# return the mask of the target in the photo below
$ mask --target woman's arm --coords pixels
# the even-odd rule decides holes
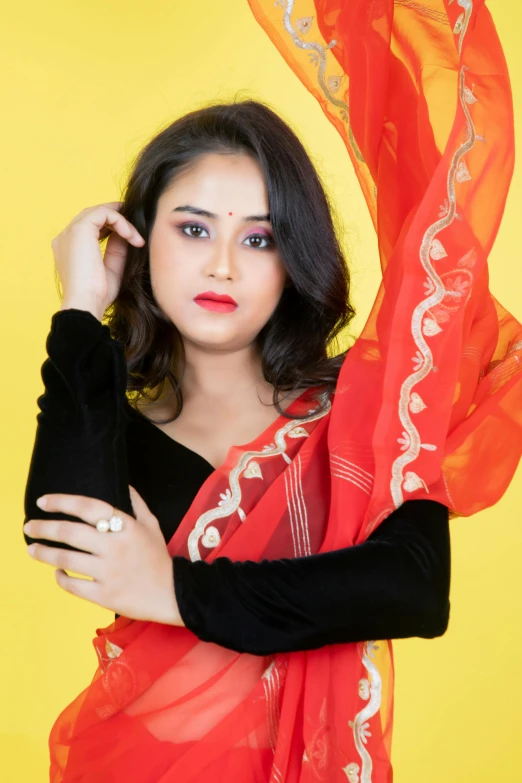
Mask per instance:
[[[237,562],[218,557],[213,563],[193,562],[175,556],[173,585],[183,621],[199,638],[241,651],[263,654],[312,648],[335,642],[413,636],[433,637],[442,634],[447,626],[449,610],[449,546],[448,509],[440,504],[422,500],[406,502],[379,526],[365,543],[347,549],[294,559]],[[25,521],[30,518],[78,519],[64,514],[42,512],[34,502],[40,495],[55,492],[79,494],[102,499],[133,515],[128,487],[129,483],[140,487],[140,462],[132,461],[135,476],[130,476],[125,414],[126,366],[122,347],[111,338],[109,329],[86,310],[72,308],[55,313],[47,342],[48,356],[41,370],[46,389],[39,399],[38,426],[26,490]],[[161,504],[165,515],[174,508],[173,491],[181,514],[184,505],[188,507],[197,488],[197,481],[165,489]],[[164,531],[178,520],[162,519]],[[161,477],[161,465],[147,467]],[[147,455],[150,462],[156,454],[153,448]],[[67,544],[47,542],[51,545],[69,548]],[[147,423],[151,433],[157,434],[153,424]],[[23,534],[27,543],[38,540]],[[160,463],[166,457],[156,453]]]
[[[184,622],[199,638],[242,652],[264,655],[280,652],[318,648],[326,644],[380,639],[414,637],[432,638],[444,634],[449,622],[450,550],[448,508],[438,502],[426,500],[408,500],[384,520],[365,542],[349,548],[292,559],[235,562],[222,556],[209,563],[174,557],[174,579],[179,611]]]
[[[71,308],[54,313],[46,343],[48,356],[40,369],[45,391],[38,399],[37,430],[25,490],[25,522],[30,519],[65,519],[82,522],[66,513],[46,513],[38,508],[35,501],[41,495],[54,492],[86,495],[104,500],[133,516],[127,471],[125,434],[126,419],[121,409],[127,381],[124,355],[110,335],[109,327],[104,325],[87,309]],[[71,549],[69,545],[59,542],[44,542],[48,545]],[[24,534],[26,543],[38,541]]]

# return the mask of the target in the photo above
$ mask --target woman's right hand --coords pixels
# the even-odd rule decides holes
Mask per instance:
[[[131,223],[117,211],[123,202],[110,202],[83,209],[51,243],[64,294],[64,303],[71,302],[73,307],[77,301],[97,310],[100,318],[117,296],[120,288],[129,243],[141,248],[145,244],[145,240]],[[103,258],[99,242],[109,236]]]

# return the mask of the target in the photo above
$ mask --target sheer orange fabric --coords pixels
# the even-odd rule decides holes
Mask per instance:
[[[252,443],[232,448],[222,466],[206,480],[169,545],[170,554],[211,561],[218,556],[254,560],[312,554],[362,542],[383,519],[408,498],[430,498],[448,505],[453,516],[468,516],[497,502],[510,483],[522,453],[522,326],[489,292],[487,259],[501,219],[514,162],[512,101],[505,59],[488,9],[477,0],[349,0],[249,0],[251,10],[295,73],[313,94],[346,143],[377,231],[383,279],[367,323],[343,363],[336,393],[321,406],[304,393],[290,407],[300,420],[279,419]],[[50,735],[51,783],[104,780],[173,783],[201,783],[212,779],[257,782],[389,783],[393,696],[393,657],[391,640],[372,640],[264,657],[238,653],[197,639],[188,629],[121,618],[96,632],[97,668],[91,683],[57,718]]]

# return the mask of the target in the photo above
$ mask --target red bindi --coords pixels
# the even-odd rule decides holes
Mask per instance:
[[[233,213],[231,212],[230,212],[228,213],[230,217]]]

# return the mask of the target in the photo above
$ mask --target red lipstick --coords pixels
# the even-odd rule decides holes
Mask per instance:
[[[225,294],[218,294],[212,291],[207,291],[197,295],[194,300],[197,304],[204,308],[218,312],[231,312],[236,309],[238,305],[233,298]]]

